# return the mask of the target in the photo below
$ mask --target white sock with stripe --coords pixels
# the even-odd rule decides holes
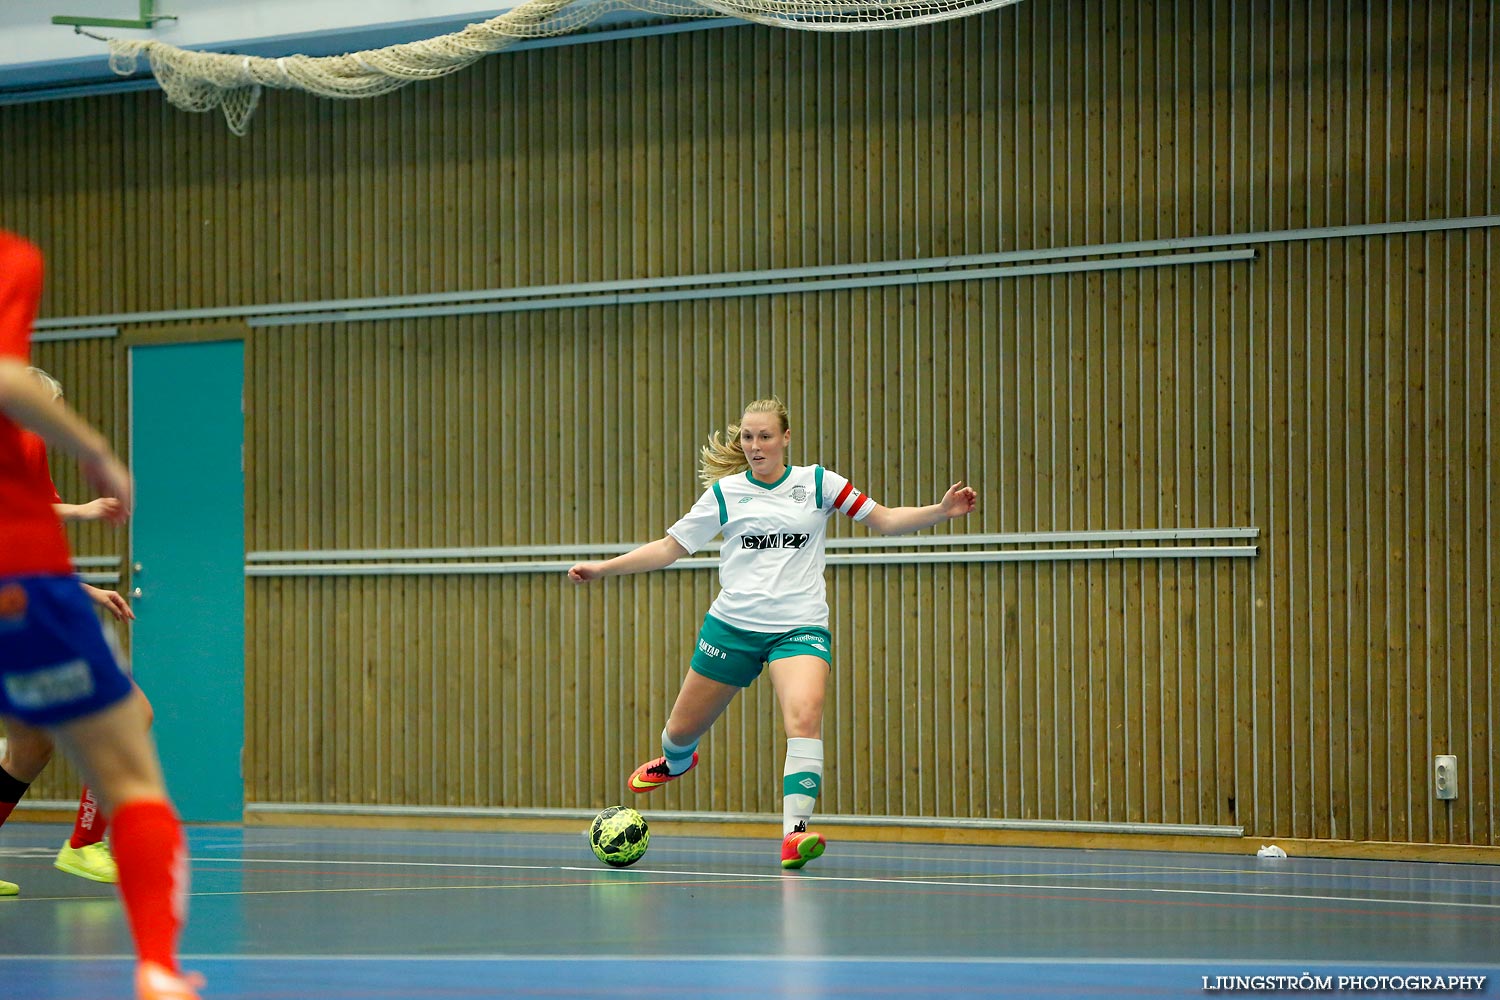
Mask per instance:
[[[677,775],[682,774],[690,768],[694,752],[699,744],[697,739],[686,745],[679,745],[670,740],[665,728],[661,735],[663,752],[670,774]]]
[[[822,783],[824,758],[824,747],[822,739],[806,738],[789,738],[783,778],[784,810],[784,835],[792,832],[800,824],[804,824],[811,818]]]

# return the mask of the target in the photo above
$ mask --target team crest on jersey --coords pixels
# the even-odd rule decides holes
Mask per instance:
[[[808,498],[808,491],[806,487],[799,485],[792,488],[790,493],[791,499],[797,503],[802,503]]]
[[[0,588],[0,618],[17,619],[24,617],[28,603],[28,595],[24,587],[18,583],[9,583]]]

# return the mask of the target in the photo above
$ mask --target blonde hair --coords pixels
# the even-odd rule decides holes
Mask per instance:
[[[722,440],[718,431],[711,433],[707,444],[701,450],[700,480],[707,489],[720,479],[746,471],[749,467],[740,437],[741,425],[735,422],[727,427]],[[753,401],[744,407],[744,413],[773,413],[778,416],[782,432],[789,430],[789,416],[786,406],[776,397]]]
[[[64,394],[61,383],[47,372],[37,367],[28,367],[27,371],[50,390],[53,394],[54,400],[62,398]]]

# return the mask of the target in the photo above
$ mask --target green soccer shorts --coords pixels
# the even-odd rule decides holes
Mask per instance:
[[[797,655],[814,655],[831,665],[831,635],[828,629],[816,626],[800,626],[784,632],[755,632],[734,627],[706,613],[691,663],[692,669],[711,679],[743,688],[751,685],[768,662]]]

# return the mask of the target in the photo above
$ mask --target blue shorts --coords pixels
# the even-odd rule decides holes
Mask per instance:
[[[75,576],[38,576],[0,577],[0,712],[35,726],[51,727],[90,715],[117,703],[132,692],[132,684],[107,640],[92,603]]]

